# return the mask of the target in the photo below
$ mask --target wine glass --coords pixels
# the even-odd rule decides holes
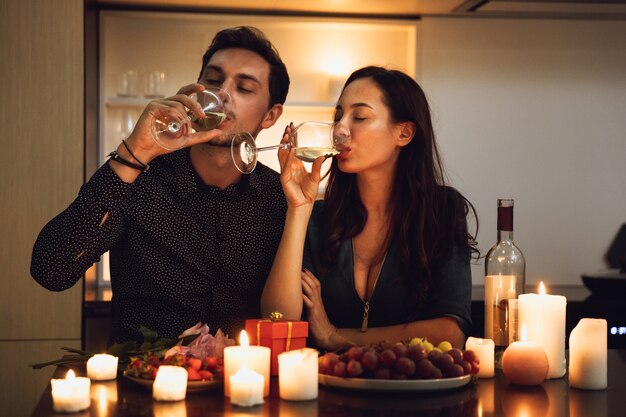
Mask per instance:
[[[319,156],[330,157],[341,153],[336,147],[341,141],[335,137],[334,123],[330,123],[313,121],[308,121],[300,124],[291,131],[288,142],[270,146],[257,148],[254,139],[249,133],[245,132],[234,134],[231,141],[231,153],[233,161],[238,170],[244,174],[248,174],[252,172],[256,166],[259,152],[275,149],[287,149],[294,148],[296,157],[306,162],[314,162]]]
[[[192,113],[188,111],[186,115],[182,115],[175,109],[171,107],[165,107],[158,110],[155,114],[151,128],[153,139],[162,147],[169,150],[176,150],[181,148],[187,143],[190,134],[196,131],[207,131],[217,128],[222,121],[226,118],[226,112],[225,103],[230,103],[231,101],[227,93],[214,88],[208,88],[204,90],[190,94],[190,98],[194,99],[200,104],[205,115],[203,118],[198,118]]]

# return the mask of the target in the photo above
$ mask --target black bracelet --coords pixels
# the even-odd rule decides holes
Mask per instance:
[[[136,157],[130,149],[124,139],[122,139],[122,143],[128,152],[133,158],[136,161],[142,166],[144,170],[147,170],[147,164],[145,164]]]
[[[135,169],[141,172],[145,172],[149,169],[149,165],[142,166],[134,163],[122,158],[115,150],[108,154],[109,158],[128,167]]]

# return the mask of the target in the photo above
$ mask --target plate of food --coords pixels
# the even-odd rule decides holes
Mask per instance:
[[[319,380],[322,385],[339,388],[368,391],[387,391],[398,392],[433,391],[453,389],[467,385],[478,371],[480,362],[473,351],[452,348],[450,342],[443,342],[436,347],[421,338],[415,338],[409,341],[393,343],[385,342],[366,347],[354,346],[342,353],[328,352],[320,357],[319,366]]]
[[[205,391],[220,388],[223,384],[223,380],[202,380],[198,381],[187,381],[187,392],[194,392]],[[151,389],[154,382],[154,379],[141,378],[128,375],[125,375],[126,378],[131,381],[147,388]]]
[[[471,375],[465,375],[457,377],[430,379],[393,380],[362,378],[336,377],[331,375],[319,374],[319,380],[320,384],[331,387],[365,391],[382,391],[399,392],[432,391],[452,389],[461,387],[467,385],[471,380]]]

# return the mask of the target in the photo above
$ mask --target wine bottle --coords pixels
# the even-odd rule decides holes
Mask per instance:
[[[525,286],[525,260],[521,250],[513,243],[513,215],[514,201],[510,199],[497,199],[497,242],[488,252],[485,258],[485,338],[494,340],[496,347],[504,348],[514,341],[519,340],[518,333],[518,296],[524,292]]]

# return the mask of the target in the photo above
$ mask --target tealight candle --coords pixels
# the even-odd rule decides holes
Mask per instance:
[[[279,394],[281,399],[290,400],[311,400],[317,398],[318,394],[318,371],[319,363],[317,350],[308,348],[301,349],[285,352],[278,355],[279,374]]]
[[[262,346],[250,346],[247,334],[244,329],[240,334],[240,346],[229,346],[224,349],[224,395],[230,397],[230,376],[239,371],[243,364],[247,364],[248,368],[260,374],[264,377],[264,381],[263,396],[269,396],[270,368],[270,364],[271,352],[270,348]]]
[[[91,382],[89,378],[83,377],[76,377],[73,371],[69,369],[65,379],[51,379],[53,407],[56,412],[75,412],[87,409],[90,405],[90,390]]]
[[[607,321],[603,319],[599,319],[583,318],[571,332],[569,340],[569,382],[570,386],[582,389],[597,390],[607,389]]]
[[[248,368],[247,364],[243,363],[239,371],[229,377],[230,395],[230,400],[232,404],[247,407],[263,404],[263,393],[265,381],[264,376]]]
[[[153,398],[158,401],[176,401],[183,400],[186,395],[188,373],[184,367],[177,366],[161,365],[158,369],[153,385]]]
[[[502,360],[502,369],[506,377],[511,383],[521,385],[537,385],[542,383],[546,378],[549,368],[549,362],[546,354],[542,348],[536,343],[532,341],[526,341],[526,329],[523,324],[521,331],[521,341],[514,342],[508,346],[503,355]]]
[[[87,361],[87,375],[91,380],[100,381],[111,380],[117,378],[118,357],[106,354],[96,354]]]
[[[494,358],[495,344],[493,340],[489,339],[485,339],[470,337],[466,340],[465,350],[472,350],[476,355],[479,360],[479,370],[476,377],[483,378],[490,378],[494,376]]]
[[[565,373],[565,334],[566,298],[562,295],[547,295],[543,282],[540,283],[539,294],[522,294],[519,298],[519,326],[525,325],[527,330],[527,340],[535,342],[541,346],[548,358],[549,366],[547,378],[562,378]]]

